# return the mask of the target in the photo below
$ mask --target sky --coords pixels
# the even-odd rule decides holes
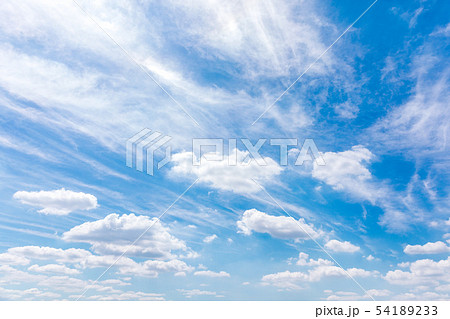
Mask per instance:
[[[449,2],[441,0],[385,1],[316,0],[238,1],[95,1],[5,0],[0,6],[0,300],[450,300],[450,193],[449,110]],[[170,137],[171,160],[151,175],[126,165],[126,142],[145,127]],[[216,161],[204,159],[199,167],[192,164],[192,139],[224,139],[225,156]],[[313,140],[321,157],[310,156],[300,165],[294,165],[305,140]],[[288,146],[288,166],[280,162],[281,148],[270,144],[270,139],[297,139],[297,145]],[[266,165],[260,165],[247,148],[266,138],[259,151]],[[237,154],[238,165],[228,165],[231,154]],[[158,162],[165,156],[162,149],[155,153]]]

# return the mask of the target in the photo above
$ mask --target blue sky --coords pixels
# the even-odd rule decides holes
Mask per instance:
[[[371,1],[190,1],[77,1],[56,2],[43,1],[5,1],[0,9],[0,298],[18,300],[79,299],[98,300],[285,300],[450,299],[450,229],[448,111],[450,68],[448,64],[450,26],[448,1],[378,1],[279,101],[252,126],[253,121],[371,5]],[[228,166],[215,160],[194,168],[191,163],[192,138],[238,139],[238,154],[245,157],[246,148],[239,139],[247,138],[254,144],[259,138],[297,138],[301,145],[289,148],[289,166],[279,166],[279,149],[266,143],[260,150],[269,165]],[[145,127],[171,136],[172,161],[152,176],[125,166],[125,141]],[[321,166],[311,160],[300,166],[292,165],[304,139],[313,139],[327,165]],[[148,232],[131,249],[126,248],[150,225]],[[198,126],[171,98],[175,99],[197,122]],[[197,181],[183,196],[177,197]],[[115,261],[115,265],[97,279]]]

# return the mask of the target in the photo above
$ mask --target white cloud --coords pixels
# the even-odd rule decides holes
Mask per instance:
[[[374,256],[370,255],[366,257],[366,260],[371,261],[372,261],[376,258]]]
[[[14,247],[8,249],[8,253],[12,255],[24,258],[42,260],[54,260],[58,262],[65,263],[78,263],[84,261],[88,257],[92,255],[90,252],[83,249],[71,248],[65,250],[57,248],[48,247],[32,246],[24,246],[22,247]]]
[[[333,293],[325,299],[328,301],[347,301],[364,299],[364,297],[354,292],[338,291]]]
[[[447,228],[444,226],[450,226],[450,218],[447,220],[440,220],[438,221],[434,220],[428,223],[430,227],[439,228]]]
[[[35,265],[30,266],[27,270],[40,273],[53,273],[58,274],[75,275],[80,273],[80,271],[76,269],[66,267],[65,265],[55,264],[49,264],[41,266],[35,264]]]
[[[219,237],[215,234],[212,235],[208,236],[203,239],[203,242],[207,243],[211,243],[212,242]]]
[[[38,212],[45,214],[58,215],[66,215],[74,211],[83,210],[89,210],[97,207],[97,198],[93,195],[80,192],[74,192],[63,188],[58,190],[33,192],[21,191],[16,192],[13,196],[13,198],[20,201],[21,203],[42,208]]]
[[[0,135],[0,146],[5,147],[30,155],[36,156],[49,161],[56,162],[57,160],[47,152],[43,152],[40,148],[23,141],[22,141],[16,137],[9,135],[8,136],[4,135]]]
[[[94,295],[90,296],[72,295],[68,297],[71,299],[77,299],[81,297],[80,301],[81,300],[87,300],[108,301],[137,301],[135,300],[142,301],[165,301],[164,294],[154,293],[149,293],[138,291],[128,291],[124,292],[118,291],[113,293],[108,294]]]
[[[443,65],[439,70],[435,67],[447,58],[439,55],[438,47],[428,43],[418,51],[420,55],[413,56],[412,70],[409,77],[416,80],[415,86],[409,100],[391,111],[372,128],[372,134],[383,146],[397,151],[401,150],[408,152],[417,157],[437,156],[446,149],[450,117],[448,111],[448,93],[449,67]]]
[[[386,289],[380,289],[382,290],[375,289],[371,289],[367,291],[371,296],[376,297],[383,297],[388,296],[392,294],[392,292]]]
[[[219,88],[214,82],[207,86],[187,76],[198,69],[198,58],[193,62],[174,54],[166,54],[174,44],[184,47],[209,64],[211,59],[231,62],[233,69],[224,71],[237,80],[261,79],[285,77],[290,78],[301,73],[336,37],[339,31],[326,17],[323,5],[317,1],[238,2],[230,4],[216,1],[194,1],[187,5],[183,0],[152,4],[152,11],[143,3],[116,3],[104,2],[98,5],[84,0],[81,4],[106,31],[178,99],[202,119],[201,124],[216,134],[224,136],[223,114],[229,115],[231,109],[241,113],[267,104],[250,97],[242,89],[229,91]],[[15,48],[3,48],[1,55],[3,75],[0,85],[12,95],[35,103],[47,111],[14,103],[11,108],[23,115],[52,128],[60,128],[61,133],[74,131],[91,137],[114,150],[118,149],[122,140],[147,124],[173,136],[181,137],[192,136],[191,124],[185,125],[186,117],[153,83],[118,75],[139,70],[115,50],[115,44],[71,3],[45,1],[38,5],[32,0],[25,0],[19,5],[6,4],[0,8],[0,28]],[[341,74],[350,67],[330,51],[307,73],[317,75],[338,67]],[[20,52],[30,43],[36,43],[54,56],[33,51],[33,56]],[[73,54],[82,54],[85,64],[74,65],[67,57]],[[150,115],[147,111],[148,103],[162,105]],[[95,66],[100,59],[107,68]],[[102,117],[106,109],[113,116]],[[133,103],[133,112],[129,112],[128,103]],[[257,83],[263,94],[268,90]],[[178,21],[174,25],[166,14]],[[128,87],[122,91],[116,87]],[[166,36],[169,29],[172,36]],[[237,66],[241,72],[235,72]]]
[[[336,190],[346,192],[359,199],[367,199],[374,203],[378,196],[379,191],[370,184],[373,178],[371,172],[367,169],[366,165],[371,162],[374,156],[368,149],[359,145],[353,146],[351,150],[340,152],[326,152],[322,154],[326,164],[325,166],[314,164],[312,172],[313,177],[326,183]]]
[[[355,105],[349,102],[345,102],[335,106],[334,109],[337,114],[341,117],[347,119],[351,119],[356,118],[359,111],[359,108]]]
[[[354,200],[363,201],[368,200],[372,205],[376,205],[384,210],[384,214],[379,218],[380,225],[386,226],[389,232],[403,232],[409,229],[410,224],[417,220],[414,214],[414,205],[408,205],[404,198],[404,194],[397,192],[388,184],[375,178],[369,170],[368,167],[375,157],[371,151],[361,145],[353,146],[351,150],[340,152],[327,152],[322,155],[326,163],[325,167],[314,163],[313,169],[311,174],[315,178],[331,186],[334,190],[342,192],[348,195]]]
[[[123,275],[131,275],[145,277],[149,277],[153,278],[158,276],[159,272],[175,272],[179,277],[182,273],[194,271],[194,267],[188,265],[183,261],[175,259],[167,261],[155,260],[149,260],[139,263],[134,262],[134,261],[119,267],[119,273]]]
[[[230,274],[224,271],[216,272],[208,270],[201,270],[203,271],[198,271],[194,272],[194,275],[197,276],[202,276],[215,278],[222,277],[230,277]]]
[[[230,3],[215,0],[211,1],[191,1],[188,6],[184,1],[170,1],[167,6],[179,17],[177,21],[183,33],[181,40],[188,41],[188,45],[198,50],[205,51],[219,59],[224,59],[238,64],[246,76],[256,77],[269,76],[287,76],[291,67],[299,74],[307,63],[321,54],[327,48],[320,40],[322,30],[335,31],[331,25],[316,6],[316,2],[268,1],[264,3],[257,2],[238,2]],[[324,63],[331,63],[332,56],[325,56]],[[293,13],[299,10],[305,14],[299,15]],[[311,71],[316,73],[321,69],[316,67]]]
[[[393,75],[391,83],[399,89],[404,88],[404,82],[412,83],[408,98],[400,104],[389,109],[386,115],[367,131],[367,141],[377,141],[373,145],[378,149],[380,154],[400,155],[414,163],[416,172],[427,170],[427,177],[418,177],[415,184],[412,180],[408,186],[409,192],[403,199],[412,210],[417,209],[418,218],[414,220],[409,215],[403,222],[413,221],[420,222],[433,220],[438,216],[444,216],[449,210],[448,191],[440,192],[434,180],[438,178],[444,183],[448,181],[447,173],[449,164],[448,149],[448,143],[450,115],[448,108],[450,77],[450,68],[447,62],[447,48],[445,44],[448,40],[447,27],[439,26],[425,38],[422,45],[412,50],[409,40],[405,44],[404,53],[391,57],[400,67],[397,75]],[[427,196],[432,205],[430,210],[418,194],[423,192]],[[398,216],[392,215],[385,218],[385,222],[389,223]],[[406,58],[409,62],[408,70],[402,69]],[[431,226],[444,226],[434,221]]]
[[[407,254],[441,254],[450,252],[450,246],[447,246],[444,242],[440,241],[436,241],[438,242],[429,242],[423,245],[408,245],[404,248],[404,252]]]
[[[362,269],[354,268],[346,269],[346,271],[336,266],[318,266],[308,271],[307,273],[303,272],[294,272],[286,271],[263,276],[262,283],[266,285],[272,285],[279,288],[288,290],[299,289],[303,288],[302,283],[317,282],[326,277],[347,277],[346,272],[349,274],[353,277],[369,277],[378,275],[378,271],[369,271]]]
[[[189,119],[151,79],[141,80],[146,77],[142,72],[140,80],[118,75],[128,73],[131,67],[139,73],[139,67],[115,51],[117,47],[74,5],[48,2],[39,7],[31,0],[5,12],[0,7],[0,21],[10,21],[14,17],[26,16],[30,18],[26,23],[18,23],[13,28],[7,27],[19,42],[28,40],[35,41],[49,50],[65,50],[67,56],[28,54],[22,51],[26,45],[4,45],[0,47],[0,64],[4,75],[0,80],[0,87],[19,99],[33,102],[39,107],[34,107],[29,103],[21,103],[5,95],[0,97],[7,108],[22,117],[57,131],[61,135],[73,138],[73,132],[86,135],[117,153],[125,139],[144,127],[149,126],[172,136],[177,143],[187,146],[189,133],[195,132]],[[163,37],[153,33],[155,18],[150,22],[139,5],[127,5],[118,11],[119,4],[90,5],[82,4],[117,41],[132,54],[134,59],[147,67],[153,76],[184,105],[191,104],[189,112],[194,115],[196,106],[202,111],[197,118],[203,127],[211,127],[211,131],[221,128],[223,137],[227,131],[220,118],[207,115],[211,112],[217,112],[223,108],[210,106],[232,105],[238,107],[251,104],[252,98],[242,91],[232,92],[212,86],[204,86],[189,78],[185,69],[185,61],[177,61],[177,57],[158,51],[162,48],[153,41],[147,41],[150,33],[153,40]],[[85,65],[74,65],[64,58],[75,52],[83,52]],[[148,103],[163,105],[150,115],[147,111]],[[95,68],[91,63],[100,57],[107,68]],[[80,31],[84,34],[83,40],[73,41]],[[128,103],[133,103],[133,112],[129,112]],[[111,116],[106,118],[102,116],[106,109]],[[129,88],[117,91],[117,87]]]
[[[403,294],[397,295],[392,297],[392,300],[403,300],[408,301],[412,300],[421,301],[434,300],[447,301],[450,299],[450,295],[446,294],[440,294],[435,292],[431,292],[417,293],[409,292]]]
[[[325,277],[336,276],[340,276],[342,277],[347,275],[342,268],[335,266],[319,266],[309,271],[309,280],[313,282],[318,281]],[[379,273],[376,271],[368,271],[363,269],[357,268],[350,268],[345,270],[350,276],[355,277],[366,277],[375,276]]]
[[[409,271],[398,270],[390,271],[384,277],[389,283],[397,285],[412,285],[437,286],[443,283],[450,283],[450,277],[447,275],[450,271],[450,257],[439,261],[435,261],[428,259],[417,260],[409,265]]]
[[[64,233],[62,237],[65,241],[78,242],[85,242],[91,244],[93,251],[103,255],[116,254],[121,254],[128,248],[127,255],[144,256],[154,258],[174,258],[172,250],[187,250],[186,243],[170,234],[168,228],[164,227],[160,221],[156,218],[151,218],[147,216],[137,216],[133,214],[126,215],[110,214],[103,219],[79,225]],[[129,247],[144,231],[146,231],[139,241]]]
[[[317,260],[315,260],[311,258],[308,260],[309,255],[305,253],[301,252],[300,251],[298,259],[296,263],[297,265],[302,266],[306,266],[313,267],[318,266],[333,265],[333,263],[332,261],[320,258]]]
[[[361,300],[368,299],[372,297],[386,297],[392,294],[392,292],[388,290],[384,289],[380,290],[376,289],[371,289],[367,291],[367,294],[361,295],[358,294],[354,292],[340,291],[332,292],[334,291],[324,291],[328,294],[330,294],[331,295],[326,298],[326,300],[331,301],[344,301]]]
[[[251,209],[244,212],[241,219],[236,223],[240,232],[246,235],[249,235],[253,232],[266,233],[275,238],[300,240],[305,239],[310,239],[309,235],[314,238],[320,237],[321,233],[322,232],[314,230],[313,226],[305,223],[304,219],[299,219],[298,221],[290,217],[280,216],[272,216],[254,209]]]
[[[112,214],[101,220],[90,223],[84,223],[63,234],[64,239],[90,243],[100,255],[95,255],[88,251],[83,249],[70,248],[65,250],[57,248],[33,246],[15,247],[9,249],[6,253],[0,254],[0,263],[25,265],[30,263],[30,260],[49,260],[60,263],[41,266],[35,265],[28,267],[30,271],[41,273],[57,273],[71,275],[78,274],[80,269],[114,266],[120,275],[130,275],[144,277],[157,277],[160,272],[184,273],[193,271],[194,267],[188,265],[183,261],[176,259],[177,256],[172,254],[172,250],[180,250],[192,253],[183,242],[168,233],[168,229],[161,225],[157,219],[151,219],[146,216],[124,215],[120,217],[118,215]],[[141,242],[137,243],[135,249],[130,251],[141,258],[151,256],[160,259],[137,262],[130,258],[125,256],[117,260],[117,255],[151,225],[153,225]],[[63,264],[73,264],[77,269],[70,268]],[[107,242],[107,249],[101,246]]]
[[[275,178],[279,175],[282,169],[271,157],[262,157],[267,165],[260,165],[253,159],[249,162],[241,163],[250,153],[245,151],[236,150],[237,154],[237,165],[229,165],[229,155],[224,155],[220,160],[210,160],[202,159],[201,165],[193,165],[193,158],[192,152],[185,152],[174,154],[171,159],[175,164],[171,169],[171,175],[176,177],[179,176],[191,176],[199,179],[200,182],[205,183],[216,189],[246,194],[261,191],[260,187],[251,179],[253,179],[263,184],[269,182],[273,182]],[[211,158],[218,155],[214,153],[209,153],[202,155]]]
[[[80,287],[87,287],[90,283],[89,281],[85,281],[77,278],[70,277],[66,275],[51,276],[47,276],[43,274],[33,274],[18,270],[9,266],[0,266],[0,272],[2,276],[2,281],[24,283],[29,284],[33,283],[39,286],[49,287],[53,290],[65,292],[80,292]],[[94,291],[102,291],[104,292],[113,291],[112,288],[97,283],[92,285],[91,289]]]
[[[108,284],[122,286],[127,286],[131,285],[131,283],[122,281],[123,280],[115,279],[109,279],[105,280],[101,280],[100,282],[103,284]]]
[[[272,285],[276,287],[284,289],[289,290],[301,289],[300,283],[308,281],[308,275],[304,273],[300,272],[295,272],[286,271],[277,273],[270,274],[263,276],[262,281],[263,285]]]
[[[216,292],[208,291],[207,291],[196,289],[189,290],[183,289],[177,289],[177,291],[183,294],[186,298],[190,298],[198,296],[210,296],[223,297],[218,295],[217,294]]]
[[[14,301],[21,300],[57,300],[61,298],[61,295],[57,293],[45,291],[40,290],[36,288],[25,289],[23,290],[9,289],[0,287],[0,298],[3,300],[10,300]]]
[[[9,252],[0,254],[0,265],[4,264],[5,265],[26,265],[30,263],[30,261],[28,258],[19,255],[8,253]]]
[[[186,272],[176,272],[174,275],[174,276],[179,277],[185,277],[186,276]]]
[[[339,252],[352,253],[356,252],[360,250],[360,247],[354,245],[347,241],[341,242],[337,240],[330,240],[325,244],[325,248],[326,248],[335,252]]]

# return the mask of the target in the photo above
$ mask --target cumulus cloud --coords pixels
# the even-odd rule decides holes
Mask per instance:
[[[330,294],[331,295],[326,298],[326,300],[331,301],[361,300],[368,299],[372,297],[386,297],[392,294],[392,292],[386,289],[371,289],[367,291],[367,294],[361,295],[354,292],[344,291],[338,291],[334,292],[330,290],[324,291],[328,294]]]
[[[300,272],[295,272],[285,271],[280,273],[269,274],[262,277],[262,281],[263,285],[272,285],[276,287],[288,290],[301,289],[302,287],[298,284],[303,282],[307,282],[309,278],[307,274]]]
[[[212,235],[208,236],[203,239],[203,242],[207,243],[211,243],[212,242],[219,237],[215,234]]]
[[[173,259],[168,261],[154,260],[149,260],[139,263],[133,261],[119,267],[119,273],[123,275],[131,275],[147,277],[157,277],[160,272],[175,272],[179,277],[181,273],[189,272],[193,271],[194,267],[187,265],[184,261]]]
[[[181,274],[194,271],[195,268],[176,258],[187,258],[196,253],[186,247],[185,243],[170,234],[167,228],[162,225],[156,217],[152,219],[147,216],[123,215],[111,214],[98,221],[85,223],[73,228],[62,236],[64,240],[90,243],[97,255],[83,249],[74,248],[64,249],[50,247],[28,246],[9,248],[7,252],[0,254],[0,264],[17,265],[27,265],[32,260],[50,260],[59,264],[40,265],[36,264],[29,267],[29,271],[42,274],[49,273],[68,275],[76,275],[83,269],[114,266],[118,274],[155,278],[162,272],[171,272]],[[138,262],[124,255],[117,261],[117,256],[133,242],[148,226],[152,226],[133,249],[129,249],[132,255],[142,258],[154,258]],[[171,253],[180,250],[186,253],[181,256]],[[76,269],[70,268],[65,264],[74,265]],[[224,276],[223,271],[217,276]]]
[[[342,268],[335,266],[321,266],[313,269],[309,271],[309,275],[310,281],[320,281],[323,277],[336,276],[347,276],[347,275]],[[367,277],[379,275],[377,271],[370,271],[358,268],[349,268],[345,270],[350,276],[355,277]]]
[[[313,177],[325,183],[330,186],[335,190],[348,195],[351,199],[359,201],[369,201],[372,205],[376,205],[383,209],[384,213],[380,218],[379,223],[387,227],[390,232],[402,232],[406,231],[415,219],[414,212],[411,205],[406,205],[403,195],[397,192],[388,184],[375,178],[370,171],[368,167],[375,157],[371,151],[361,145],[357,145],[348,150],[341,152],[327,152],[322,155],[327,165],[321,166],[315,162],[311,173]]]
[[[450,246],[446,245],[445,243],[441,241],[436,241],[438,242],[429,242],[423,245],[408,245],[404,248],[404,252],[407,254],[441,254],[450,252]]]
[[[216,292],[202,290],[196,289],[189,290],[183,289],[177,289],[177,291],[183,294],[186,298],[190,298],[198,296],[209,296],[224,297],[220,295],[219,294],[218,296]]]
[[[65,263],[78,263],[84,261],[88,257],[92,255],[90,252],[83,249],[71,248],[65,250],[63,249],[50,247],[32,246],[24,246],[20,247],[14,247],[8,249],[8,254],[18,257],[41,260],[54,260],[58,262]]]
[[[102,294],[89,296],[73,295],[69,296],[70,299],[77,299],[81,297],[80,301],[81,300],[109,301],[136,301],[134,300],[143,301],[165,301],[164,294],[156,293],[150,293],[138,291],[128,291],[124,292],[118,291],[108,294]]]
[[[10,248],[7,253],[0,254],[0,260],[3,255],[8,255],[6,261],[15,261],[17,265],[19,261],[24,265],[29,264],[30,260],[49,260],[58,262],[62,264],[36,265],[30,266],[28,270],[40,273],[55,273],[70,275],[78,274],[79,270],[95,268],[101,267],[106,268],[112,265],[117,269],[119,274],[153,278],[157,277],[160,272],[192,272],[194,268],[188,265],[183,261],[177,259],[163,260],[145,260],[141,262],[137,262],[128,257],[122,256],[118,261],[116,255],[95,255],[85,250],[72,248],[64,250],[50,247],[28,246],[18,247]],[[77,269],[70,268],[63,264],[73,264]],[[7,263],[11,265],[14,263]]]
[[[328,241],[325,245],[325,249],[326,248],[335,252],[353,253],[359,251],[360,247],[354,245],[347,241],[342,242],[333,239],[333,240]]]
[[[418,260],[409,264],[409,271],[398,270],[389,271],[384,277],[389,283],[397,285],[410,285],[437,286],[443,283],[450,283],[450,277],[447,275],[450,271],[450,257],[443,260],[435,261],[427,259]]]
[[[215,278],[222,277],[230,277],[230,274],[224,271],[216,272],[208,270],[201,270],[203,271],[198,271],[194,272],[194,275],[197,276],[202,276]]]
[[[347,192],[359,199],[366,199],[373,202],[376,200],[378,191],[370,183],[373,177],[371,173],[366,166],[373,160],[374,156],[367,148],[357,145],[346,151],[340,152],[325,152],[322,155],[327,165],[322,166],[315,163],[312,172],[312,176],[317,179],[324,182],[329,185],[335,190]]]
[[[308,260],[309,255],[305,253],[301,252],[300,251],[298,259],[296,263],[297,265],[302,266],[307,266],[311,267],[315,266],[332,265],[333,263],[332,261],[320,258],[316,260],[315,260],[311,258]]]
[[[75,275],[80,273],[80,271],[76,269],[70,268],[64,265],[58,264],[49,264],[41,266],[35,264],[35,265],[30,266],[27,270],[40,273],[53,273],[58,274]]]
[[[441,294],[434,292],[430,291],[428,292],[420,293],[416,293],[410,292],[394,296],[393,296],[392,300],[403,300],[408,301],[415,300],[419,301],[434,300],[447,301],[450,299],[450,295],[448,294]]]
[[[19,255],[8,253],[9,252],[0,254],[0,265],[26,265],[30,263],[30,261],[28,258]]]
[[[374,271],[368,271],[363,269],[355,268],[346,269],[346,271],[336,266],[318,266],[306,272],[294,272],[286,271],[263,276],[262,281],[263,285],[272,285],[279,288],[289,290],[299,289],[303,288],[302,283],[317,282],[326,277],[343,277],[347,275],[346,272],[351,275],[353,277],[369,277],[378,275],[378,272]]]
[[[9,289],[0,287],[0,298],[3,300],[10,300],[14,301],[21,300],[56,300],[61,298],[61,295],[57,293],[45,291],[36,288],[24,289],[25,290]]]
[[[44,274],[34,274],[26,272],[5,265],[0,267],[1,280],[9,282],[17,282],[29,284],[34,284],[38,286],[51,288],[52,290],[64,292],[80,292],[80,288],[86,287],[91,283],[87,281],[65,275],[48,276]],[[92,291],[101,291],[105,293],[115,290],[108,286],[97,283],[91,286]]]
[[[121,254],[128,248],[127,255],[151,257],[152,258],[174,258],[172,251],[180,250],[184,251],[187,250],[185,242],[171,235],[167,227],[163,226],[159,219],[146,216],[137,216],[133,214],[126,215],[110,214],[104,218],[93,222],[87,222],[75,227],[64,233],[62,237],[65,241],[76,242],[84,242],[92,245],[92,250],[100,254],[107,255],[114,255]],[[145,230],[146,232],[133,246],[129,247]]]
[[[259,186],[254,183],[253,179],[262,184],[269,182],[273,182],[276,177],[281,173],[282,169],[271,157],[262,157],[267,165],[259,165],[256,161],[252,159],[248,162],[249,151],[244,151],[236,150],[237,154],[237,165],[229,165],[230,161],[235,159],[232,155],[224,155],[222,159],[216,160],[206,160],[207,156],[210,159],[217,156],[216,152],[204,154],[200,165],[193,165],[193,156],[192,152],[185,152],[174,154],[171,159],[175,164],[171,169],[172,176],[191,176],[199,179],[199,181],[208,185],[216,189],[238,193],[248,194],[257,192],[261,190]],[[231,156],[233,159],[228,158]]]
[[[80,192],[75,192],[62,188],[62,189],[50,191],[42,191],[36,192],[20,191],[16,192],[13,196],[14,199],[18,200],[22,203],[28,205],[43,208],[38,211],[40,213],[54,215],[66,215],[74,211],[83,210],[89,210],[97,207],[97,198],[93,195]]]
[[[247,235],[249,235],[253,232],[266,233],[275,238],[284,239],[290,239],[297,240],[310,239],[309,236],[316,238],[320,236],[322,232],[314,230],[313,225],[306,224],[306,222],[301,217],[298,221],[291,217],[279,216],[273,216],[259,211],[255,209],[252,209],[245,211],[241,218],[237,223],[238,228],[240,233]]]

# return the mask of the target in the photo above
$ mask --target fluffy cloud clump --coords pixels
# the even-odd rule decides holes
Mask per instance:
[[[303,219],[296,220],[292,217],[278,216],[273,216],[259,211],[255,209],[252,209],[245,211],[241,219],[237,223],[237,225],[239,232],[249,236],[253,232],[266,233],[275,238],[284,239],[302,240],[305,239],[316,238],[320,236],[321,232],[314,229],[312,225],[307,224]]]
[[[23,191],[19,191],[14,194],[13,198],[20,201],[21,203],[42,208],[37,212],[52,215],[66,215],[74,211],[81,210],[89,210],[97,207],[97,198],[93,195],[80,192],[74,192],[63,188],[58,190],[33,192]]]
[[[326,248],[335,252],[353,253],[359,251],[361,247],[351,244],[351,243],[347,241],[341,242],[337,240],[330,240],[325,244],[325,248]]]
[[[228,191],[243,194],[255,193],[261,190],[259,186],[251,179],[253,179],[263,184],[268,182],[272,182],[282,172],[282,167],[277,164],[272,158],[268,157],[262,158],[266,165],[260,165],[254,160],[248,161],[249,152],[237,150],[237,165],[230,165],[230,162],[234,163],[235,158],[229,158],[229,156],[224,156],[220,160],[205,160],[209,156],[210,159],[215,155],[217,159],[217,154],[213,153],[204,154],[200,165],[193,165],[193,158],[192,152],[184,152],[173,155],[172,159],[175,165],[171,170],[172,176],[191,176],[199,179],[199,181],[219,190]]]
[[[169,229],[162,224],[158,218],[151,218],[147,216],[137,216],[133,214],[119,216],[118,214],[110,214],[103,219],[91,222],[87,222],[75,227],[64,233],[62,237],[65,241],[76,242],[84,242],[92,245],[92,250],[97,253],[107,255],[119,255],[126,251],[128,255],[153,258],[174,258],[172,251],[180,250],[184,251],[187,250],[185,242],[175,237],[169,233]],[[130,246],[139,236],[141,238],[134,245]]]

